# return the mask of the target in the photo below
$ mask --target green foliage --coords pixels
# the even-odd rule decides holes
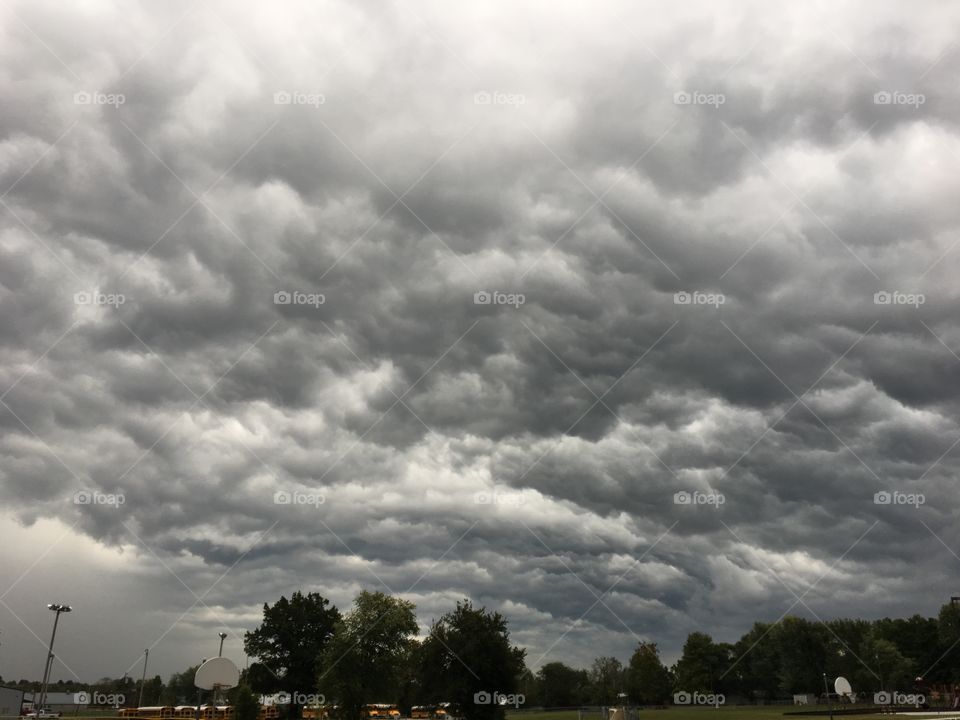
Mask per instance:
[[[190,704],[196,702],[197,690],[194,685],[194,677],[199,665],[188,667],[184,672],[172,674],[169,681],[161,694],[163,704],[168,705]]]
[[[255,631],[245,633],[244,646],[247,654],[261,661],[246,674],[252,690],[263,693],[282,691],[293,695],[315,693],[317,675],[320,670],[319,660],[333,637],[335,628],[340,621],[340,612],[318,593],[303,594],[299,591],[293,593],[289,600],[283,596],[272,606],[265,604],[263,608],[263,622]],[[299,704],[292,702],[289,709],[294,716],[299,715]]]
[[[160,700],[163,690],[163,684],[161,676],[157,675],[150,679],[147,679],[143,686],[143,691],[142,696],[144,705],[149,706],[157,704]],[[135,703],[140,697],[140,691],[139,687],[140,683],[138,682],[137,696],[131,699]]]
[[[709,635],[695,631],[689,635],[683,647],[682,655],[673,668],[675,689],[692,693],[697,692],[705,693],[723,692],[724,685],[722,675],[731,665],[732,646],[714,643]]]
[[[587,703],[590,695],[589,676],[585,671],[572,668],[561,662],[552,662],[544,665],[537,674],[537,678],[540,690],[540,702],[545,707],[572,707]]]
[[[829,636],[822,624],[795,617],[785,617],[774,629],[774,640],[779,652],[779,689],[783,694],[808,693],[822,684],[822,678],[825,666]]]
[[[661,662],[657,645],[651,642],[641,642],[631,657],[627,672],[627,690],[630,701],[643,705],[655,705],[665,703],[670,697],[672,686],[672,678],[670,672]]]
[[[598,657],[593,661],[589,674],[589,680],[592,687],[590,702],[595,705],[608,706],[615,704],[618,698],[618,694],[624,690],[625,684],[624,669],[622,663],[615,657]]]
[[[418,654],[419,669],[418,678],[420,701],[427,703],[446,701],[457,703],[467,720],[493,720],[503,717],[503,708],[492,704],[475,704],[474,695],[480,692],[510,694],[521,692],[521,676],[525,676],[524,650],[511,645],[506,619],[498,613],[475,608],[467,599],[457,603],[456,609],[440,618],[432,627]]]
[[[413,603],[378,592],[362,591],[355,601],[353,608],[336,625],[334,634],[322,658],[323,671],[319,677],[320,686],[327,697],[339,702],[341,715],[348,719],[359,717],[361,704],[375,702],[397,702],[401,694],[403,682],[403,667],[411,662],[415,644],[413,637],[418,630]]]
[[[256,720],[259,712],[259,701],[248,685],[241,685],[238,689],[234,702],[235,706],[234,720]]]

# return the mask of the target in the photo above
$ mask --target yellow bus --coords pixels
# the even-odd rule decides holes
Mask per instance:
[[[364,704],[361,709],[362,715],[366,720],[398,720],[401,716],[399,709],[396,705],[385,703]]]
[[[146,706],[138,708],[128,708],[124,710],[129,711],[129,715],[125,714],[121,710],[121,717],[151,718],[160,718],[164,720],[175,717],[175,708],[171,706]]]
[[[455,717],[459,717],[460,713],[456,711],[456,707],[453,703],[447,702],[442,702],[435,709],[434,717],[438,720],[451,720]]]
[[[261,705],[259,714],[258,715],[258,720],[274,720],[279,717],[279,708],[275,705]]]
[[[330,720],[337,706],[327,705],[317,705],[315,706],[307,706],[303,708],[303,712],[302,714],[303,720]]]

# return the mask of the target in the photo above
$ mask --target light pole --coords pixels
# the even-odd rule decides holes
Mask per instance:
[[[224,641],[227,636],[226,632],[222,631],[218,633],[220,640],[220,644],[218,653],[218,657],[222,657],[222,653]],[[215,706],[219,703],[218,697],[219,693],[215,688],[214,693],[214,704]]]
[[[137,706],[138,708],[142,706],[143,697],[148,658],[149,652],[149,647],[145,651],[144,663],[141,681],[139,696]]]
[[[52,670],[52,663],[54,658],[53,647],[60,614],[72,612],[72,608],[68,605],[53,603],[55,604],[48,604],[47,608],[55,613],[55,620],[47,655],[45,669],[42,684],[39,705],[34,705],[39,717],[39,712],[45,705],[47,687],[50,674]]]
[[[826,693],[829,704],[829,711],[831,720],[833,720],[834,716],[833,709],[833,703],[828,684],[827,679],[826,673],[822,673],[823,680]]]

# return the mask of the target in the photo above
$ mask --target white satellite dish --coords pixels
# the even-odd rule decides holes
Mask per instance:
[[[834,685],[836,693],[839,695],[847,697],[852,697],[853,691],[850,683],[843,675],[836,678]]]
[[[230,659],[218,657],[205,661],[196,672],[194,682],[196,687],[206,690],[212,690],[216,688],[223,689],[231,688],[237,685],[239,681],[239,671],[237,667]]]

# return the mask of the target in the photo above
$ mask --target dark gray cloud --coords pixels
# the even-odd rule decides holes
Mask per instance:
[[[46,619],[36,598],[72,601],[79,609],[64,626],[57,676],[120,674],[146,645],[164,675],[208,654],[219,627],[229,628],[234,656],[263,603],[299,588],[319,590],[342,606],[363,586],[387,589],[415,600],[424,627],[465,595],[505,613],[534,665],[556,658],[583,665],[598,653],[626,657],[638,638],[656,640],[671,659],[691,629],[734,641],[756,619],[775,620],[813,584],[799,612],[819,616],[931,613],[953,590],[945,578],[960,545],[954,504],[960,340],[955,318],[957,108],[956,8],[877,3],[781,10],[763,6],[509,5],[468,8],[405,2],[387,8],[371,4],[89,6],[16,3],[2,11],[0,157],[0,538],[11,555],[1,592],[2,676],[38,676]],[[723,494],[722,506],[677,503],[677,492]],[[924,496],[919,505],[874,502],[883,491]],[[501,293],[507,304],[477,304],[476,293]]]

